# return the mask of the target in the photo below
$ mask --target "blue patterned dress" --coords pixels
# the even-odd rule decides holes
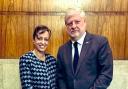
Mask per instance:
[[[22,89],[56,89],[56,59],[52,56],[49,54],[45,54],[46,59],[44,60],[46,61],[42,61],[37,58],[33,53],[32,51],[29,52],[20,57],[19,67],[20,71],[20,77],[21,81]]]

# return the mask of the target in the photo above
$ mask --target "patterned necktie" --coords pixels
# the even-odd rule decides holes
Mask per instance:
[[[78,48],[78,42],[74,42],[73,46],[74,44],[74,50],[75,48],[74,53],[74,57],[73,64],[74,72],[75,74],[78,62],[79,57]]]

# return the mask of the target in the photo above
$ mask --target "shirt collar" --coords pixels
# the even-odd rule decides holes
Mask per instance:
[[[85,32],[82,37],[78,40],[77,39],[78,44],[82,45],[84,41],[85,35],[86,37],[86,32]],[[76,42],[72,40],[72,43]]]

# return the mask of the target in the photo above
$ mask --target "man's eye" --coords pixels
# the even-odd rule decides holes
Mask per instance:
[[[71,22],[66,24],[69,26],[73,25],[72,24]]]
[[[80,21],[75,21],[76,24],[80,23]]]

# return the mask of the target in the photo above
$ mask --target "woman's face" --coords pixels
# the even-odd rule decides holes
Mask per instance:
[[[40,52],[44,52],[46,49],[48,45],[49,39],[49,34],[46,30],[45,32],[37,35],[33,41],[34,43],[35,49]]]

